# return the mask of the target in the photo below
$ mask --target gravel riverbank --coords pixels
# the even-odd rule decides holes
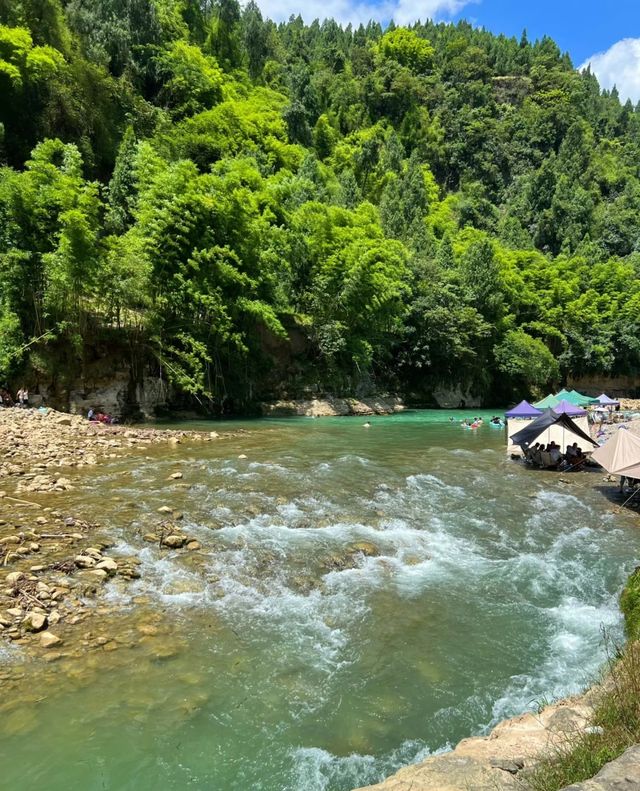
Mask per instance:
[[[85,475],[78,484],[76,470],[99,465],[101,460],[128,456],[138,459],[153,446],[174,446],[182,442],[201,443],[237,436],[238,432],[230,433],[180,431],[95,424],[78,417],[52,411],[0,409],[0,638],[20,647],[24,654],[40,656],[50,661],[93,647],[109,650],[118,647],[113,638],[99,631],[93,632],[99,621],[114,614],[114,608],[101,606],[101,592],[106,581],[116,575],[124,582],[140,577],[140,562],[136,556],[112,558],[109,554],[112,538],[97,521],[87,521],[56,507],[54,497],[77,487],[91,485]],[[197,550],[201,546],[180,528],[180,516],[167,505],[153,518],[157,525],[144,539],[172,549]],[[173,485],[180,486],[181,471],[171,475]],[[138,635],[145,638],[144,628]]]

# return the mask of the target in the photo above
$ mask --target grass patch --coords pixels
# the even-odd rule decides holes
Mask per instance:
[[[566,786],[592,778],[605,764],[622,754],[629,746],[640,742],[640,567],[630,577],[621,597],[621,608],[625,617],[625,628],[629,641],[624,649],[610,651],[609,671],[594,711],[591,732],[581,734],[557,746],[555,753],[537,765],[527,779],[528,786],[534,791],[556,791]]]

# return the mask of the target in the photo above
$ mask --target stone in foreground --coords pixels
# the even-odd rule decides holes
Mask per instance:
[[[640,745],[635,745],[627,750],[623,755],[606,765],[593,779],[567,787],[562,791],[640,791]]]

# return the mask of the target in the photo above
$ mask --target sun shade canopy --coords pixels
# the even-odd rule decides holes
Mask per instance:
[[[564,399],[577,406],[582,406],[582,407],[597,403],[597,399],[584,395],[575,390],[573,390],[563,397],[566,398]]]
[[[640,478],[640,438],[622,426],[604,445],[593,452],[592,457],[609,473],[623,475],[634,478]]]
[[[607,395],[603,393],[597,397],[596,401],[601,405],[608,406],[617,406],[620,402],[616,400],[612,399]]]
[[[557,414],[566,414],[575,417],[583,417],[587,415],[586,411],[580,407],[575,405],[564,398],[557,406],[553,407],[553,411]]]
[[[597,448],[597,443],[576,424],[566,413],[556,414],[552,409],[548,409],[538,418],[510,437],[511,442],[522,447],[528,447],[541,437],[545,442],[556,441],[555,436],[558,436],[558,443],[563,451],[567,445],[576,442],[586,442]],[[560,430],[559,434],[550,430],[556,428]]]
[[[535,402],[533,406],[541,410],[556,406],[560,403],[560,399],[553,395],[554,394],[550,394],[540,401]]]
[[[537,417],[541,415],[542,411],[533,406],[527,400],[522,400],[520,403],[505,413],[505,417],[510,418],[520,418]]]

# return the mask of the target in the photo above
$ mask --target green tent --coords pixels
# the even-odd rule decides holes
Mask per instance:
[[[565,388],[562,389],[562,390],[555,394],[555,399],[556,397],[559,401],[564,399],[567,400],[567,396],[571,393]]]
[[[582,407],[597,403],[597,399],[592,398],[584,395],[575,390],[573,390],[563,397],[570,403],[576,406]]]
[[[548,394],[544,399],[533,404],[533,406],[539,409],[543,409],[552,408],[556,406],[560,403],[560,399],[552,394]]]

